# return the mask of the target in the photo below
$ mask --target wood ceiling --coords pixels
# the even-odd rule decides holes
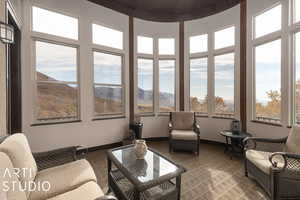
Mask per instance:
[[[87,0],[89,1],[103,6],[131,16],[147,20],[165,22],[173,22],[177,21],[190,20],[204,17],[218,13],[234,6],[241,2],[238,0]]]

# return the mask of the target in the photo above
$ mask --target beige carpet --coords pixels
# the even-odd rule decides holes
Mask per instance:
[[[221,145],[207,144],[201,144],[199,157],[188,153],[180,153],[178,152],[170,154],[168,151],[168,142],[147,142],[148,146],[157,150],[169,158],[182,165],[188,170],[182,177],[182,188],[181,199],[184,200],[255,200],[268,199],[268,198],[264,191],[260,188],[256,182],[244,176],[244,170],[243,161],[238,158],[233,158],[231,161],[228,154],[224,154],[224,149]],[[107,185],[107,172],[105,151],[101,151],[90,152],[87,158],[91,163],[95,171],[101,187],[105,188]]]

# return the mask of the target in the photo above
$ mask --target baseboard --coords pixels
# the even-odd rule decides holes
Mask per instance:
[[[88,152],[92,152],[100,150],[105,150],[115,148],[122,146],[122,142],[115,142],[117,143],[113,143],[104,145],[102,145],[86,148],[79,149],[77,153],[79,154]],[[154,137],[152,138],[142,138],[145,140],[149,142],[156,142],[163,141],[167,141],[170,139],[167,137]],[[219,145],[224,146],[225,144],[221,142],[216,141],[206,140],[200,139],[200,143],[210,144],[215,145]]]

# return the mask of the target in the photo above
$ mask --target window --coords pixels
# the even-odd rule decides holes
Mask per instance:
[[[141,36],[138,36],[137,39],[137,51],[138,53],[147,54],[153,54],[153,38]]]
[[[154,82],[153,81],[154,76],[153,67],[153,59],[150,59],[138,58],[137,62],[138,72],[138,81],[137,94],[138,112],[141,113],[150,113],[154,112],[154,107],[153,102],[154,98],[153,87]]]
[[[299,22],[300,20],[300,1],[298,0],[294,0],[294,22]]]
[[[122,114],[124,113],[123,96],[122,71],[122,56],[105,53],[95,51],[93,52],[94,58],[94,112],[96,116],[103,115],[109,115]]]
[[[174,55],[175,53],[175,40],[172,38],[159,38],[159,55]]]
[[[255,82],[256,80],[255,91],[256,100],[255,109],[256,119],[265,121],[278,122],[280,121],[281,107],[281,39],[280,39],[264,44],[255,47]]]
[[[56,120],[54,121],[73,119],[77,119],[79,114],[78,109],[79,104],[78,101],[78,91],[77,68],[77,49],[72,47],[38,41],[35,41],[35,47],[36,57],[35,62],[36,78],[37,98],[35,106],[36,114],[35,118],[40,121]]]
[[[78,40],[78,19],[47,10],[33,6],[32,9],[32,19],[33,31],[64,37],[76,40]]]
[[[159,60],[159,111],[162,112],[170,112],[175,111],[175,60]]]
[[[233,115],[234,113],[234,74],[235,69],[234,65],[234,53],[229,53],[227,54],[215,56],[214,60],[215,66],[215,113],[218,115]]]
[[[190,110],[194,112],[203,113],[207,113],[208,111],[207,90],[207,84],[208,80],[207,79],[208,61],[207,57],[203,58],[196,58],[190,59]]]
[[[295,72],[294,79],[295,77],[294,94],[294,104],[295,110],[294,108],[295,121],[296,123],[300,123],[300,34],[299,32],[295,34],[295,60],[294,58],[295,64],[294,63],[295,68]]]
[[[270,9],[259,15],[254,18],[255,28],[255,38],[257,38],[268,34],[273,32],[278,31],[281,29],[281,13],[282,7],[281,5],[277,5],[277,6]]]
[[[204,35],[199,35],[190,37],[189,41],[190,47],[190,54],[194,53],[198,53],[205,52],[208,50],[208,35],[206,34],[202,34]]]
[[[101,45],[118,49],[123,49],[123,33],[120,31],[109,28],[95,24],[92,25],[93,31],[93,43]]]
[[[228,47],[235,45],[235,27],[233,26],[228,28],[215,32],[215,40],[214,44],[216,50],[217,49]]]

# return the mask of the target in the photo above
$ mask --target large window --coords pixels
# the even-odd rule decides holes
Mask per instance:
[[[105,46],[119,49],[123,49],[123,33],[120,31],[105,27],[100,25],[94,24],[92,25],[93,31],[93,43]]]
[[[235,63],[234,60],[234,53],[229,53],[227,54],[215,56],[214,62],[215,64],[215,114],[220,115],[233,115],[234,113],[234,75],[235,77],[234,68]]]
[[[295,121],[296,123],[300,123],[300,34],[299,32],[295,34],[295,60],[294,58],[295,65],[294,63],[295,69],[294,68],[295,73],[294,78],[295,79],[294,86],[294,104],[295,110],[294,108]]]
[[[208,98],[207,93],[208,73],[208,61],[207,57],[203,58],[196,58],[190,59],[190,110],[194,112],[203,113],[208,113]]]
[[[256,119],[260,120],[269,121],[280,121],[281,107],[281,40],[277,40],[264,44],[260,45],[255,48],[255,77],[256,83],[255,87],[256,101],[255,107],[256,113]]]
[[[77,68],[77,48],[39,41],[35,41],[35,53],[36,51],[35,59],[37,98],[35,106],[36,107],[35,111],[36,116],[35,117],[38,121],[59,120],[77,119],[79,114],[78,109],[78,91]]]
[[[153,59],[150,59],[138,58],[137,62],[138,72],[137,96],[138,112],[141,113],[153,113],[154,111],[154,103],[153,105],[154,97],[153,87],[154,85],[154,76]]]
[[[159,60],[159,111],[162,112],[168,112],[175,111],[175,60]]]
[[[32,25],[33,31],[64,37],[76,40],[78,39],[78,19],[68,16],[36,7],[32,7],[32,20],[33,18]]]
[[[121,55],[116,55],[94,51],[94,108],[94,112],[96,116],[103,115],[122,114],[124,113],[123,96],[122,70],[123,61]]]
[[[176,97],[175,93],[176,87],[176,67],[175,44],[175,38],[153,38],[142,36],[137,36],[137,79],[138,77],[137,86],[137,112],[141,114],[150,114],[171,112],[176,110]]]

